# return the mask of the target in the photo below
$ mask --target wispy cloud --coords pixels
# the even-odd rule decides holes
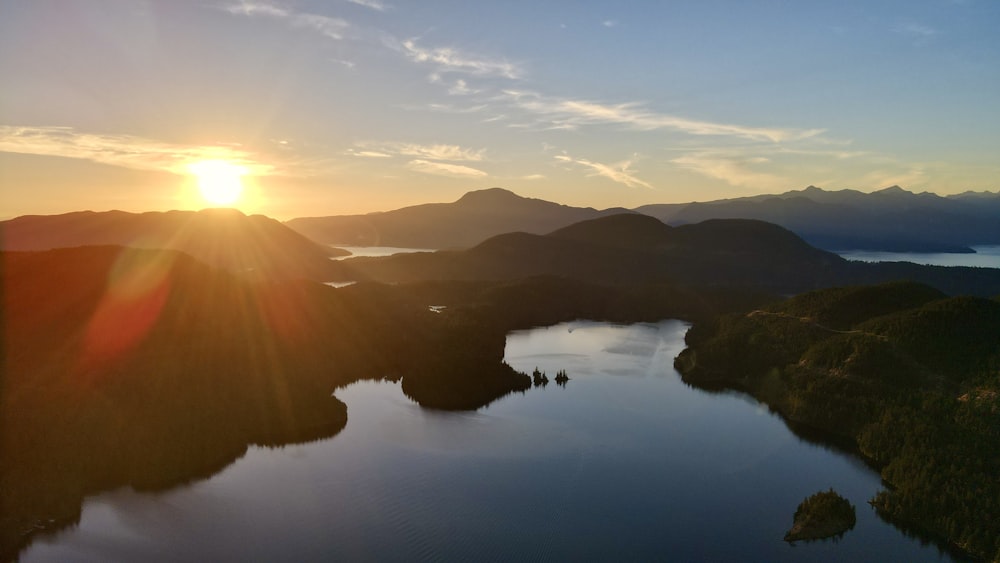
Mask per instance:
[[[428,48],[419,46],[415,40],[411,39],[402,42],[399,47],[405,56],[414,62],[431,64],[435,66],[438,72],[457,72],[475,75],[482,75],[499,76],[511,79],[518,79],[522,74],[522,70],[515,64],[505,60],[491,58],[465,53],[455,48],[449,47]]]
[[[458,78],[449,89],[448,92],[451,95],[468,95],[475,94],[480,91],[469,87],[468,83],[464,80]]]
[[[293,27],[313,30],[327,37],[339,40],[344,38],[344,34],[350,25],[346,20],[321,15],[302,12],[294,12],[280,6],[266,2],[259,2],[245,0],[241,2],[227,5],[222,8],[231,14],[252,17],[266,17],[285,21]]]
[[[86,160],[102,164],[140,170],[163,171],[179,174],[188,174],[188,165],[201,160],[225,160],[246,168],[254,175],[265,175],[276,171],[274,166],[257,161],[252,153],[237,146],[217,145],[180,145],[128,135],[117,135],[82,133],[68,127],[24,127],[0,126],[0,152],[6,152],[60,157]]]
[[[429,145],[406,144],[401,146],[399,150],[401,154],[441,160],[460,161],[479,161],[483,160],[484,149],[477,150],[467,149],[454,145],[439,144]]]
[[[605,27],[610,28],[614,27],[618,25],[618,22],[615,20],[606,20],[601,23]]]
[[[357,144],[358,150],[353,149],[348,153],[358,156],[399,156],[416,157],[424,159],[451,161],[484,161],[485,149],[476,150],[449,144],[427,144],[392,142],[363,142]]]
[[[393,155],[383,152],[367,150],[363,150],[349,149],[347,152],[349,155],[354,156],[366,158],[391,158]]]
[[[420,159],[415,159],[407,162],[407,167],[415,171],[428,174],[461,177],[481,177],[489,175],[481,170],[467,166],[437,162]]]
[[[938,34],[937,30],[929,26],[914,22],[905,22],[897,25],[892,28],[893,32],[903,35],[920,39],[926,39]]]
[[[770,162],[768,158],[759,156],[751,156],[714,151],[701,151],[686,154],[671,160],[673,164],[711,178],[719,179],[733,186],[746,187],[762,190],[772,190],[787,189],[788,181],[780,176],[759,170],[759,167]]]
[[[377,0],[347,0],[348,2],[368,8],[378,11],[382,12],[386,11],[387,7],[385,4]]]
[[[485,104],[480,104],[469,106],[463,106],[436,102],[425,104],[401,104],[396,107],[403,109],[413,111],[428,111],[440,113],[459,114],[469,114],[481,112],[489,107]]]
[[[617,163],[605,164],[584,159],[571,157],[565,154],[554,156],[558,161],[576,164],[591,169],[591,176],[601,176],[629,187],[640,187],[649,189],[653,189],[652,185],[636,177],[630,169],[634,162],[633,159],[625,160]]]
[[[356,63],[352,61],[344,59],[331,59],[331,61],[339,64],[345,67],[350,70],[354,70],[356,66]]]
[[[676,130],[695,135],[729,136],[759,141],[781,142],[805,139],[823,134],[824,129],[796,129],[755,127],[696,120],[650,111],[637,102],[609,104],[585,100],[579,100],[544,96],[533,92],[505,90],[503,96],[517,108],[547,118],[547,128],[558,128],[571,129],[586,125],[607,124],[620,125],[643,131],[666,129]]]

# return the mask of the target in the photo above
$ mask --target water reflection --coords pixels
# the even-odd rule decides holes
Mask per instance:
[[[845,259],[866,262],[912,262],[918,264],[942,266],[962,266],[1000,268],[1000,246],[974,246],[975,253],[913,253],[866,251],[839,251],[838,254]]]
[[[350,252],[350,255],[334,257],[333,260],[343,260],[360,257],[377,257],[390,256],[395,254],[425,252],[433,252],[436,250],[430,249],[396,247],[366,246],[347,246],[333,245],[337,248]]]
[[[454,413],[422,409],[404,399],[397,383],[362,382],[336,391],[351,412],[349,425],[333,440],[278,449],[251,448],[244,459],[209,480],[156,496],[117,491],[87,501],[79,528],[32,547],[24,561],[310,560],[523,559],[776,561],[831,560],[870,561],[932,561],[947,559],[878,519],[865,502],[881,485],[878,475],[848,458],[802,441],[765,408],[734,395],[705,393],[682,384],[671,365],[683,345],[684,323],[669,322],[624,326],[579,322],[513,333],[508,337],[505,360],[519,371],[567,369],[574,381],[565,388],[551,386],[509,396],[478,411]],[[801,498],[832,486],[858,507],[858,526],[838,541],[787,546],[781,539]]]

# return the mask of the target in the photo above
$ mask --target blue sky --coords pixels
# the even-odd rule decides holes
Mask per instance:
[[[206,159],[230,161],[245,170],[242,209],[283,218],[375,211],[432,201],[452,201],[468,190],[500,186],[531,197],[597,208],[712,199],[786,191],[812,185],[870,191],[892,185],[942,194],[1000,189],[1000,2],[986,0],[838,1],[533,2],[142,0],[0,0],[0,181],[0,217],[88,209],[156,210],[200,207],[189,165]]]

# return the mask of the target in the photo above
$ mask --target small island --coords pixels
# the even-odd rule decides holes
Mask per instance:
[[[822,539],[841,535],[845,532],[853,528],[856,522],[855,507],[832,489],[817,493],[805,499],[798,507],[794,515],[793,527],[786,533],[784,540],[789,542]]]

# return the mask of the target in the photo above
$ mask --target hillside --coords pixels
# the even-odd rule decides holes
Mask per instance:
[[[841,288],[806,294],[746,314],[725,316],[709,323],[696,323],[687,336],[688,348],[675,361],[686,382],[709,389],[732,388],[746,391],[797,425],[818,430],[847,441],[876,466],[889,486],[870,501],[880,513],[898,523],[927,532],[979,557],[995,561],[1000,555],[1000,520],[984,516],[1000,512],[1000,398],[1000,301],[969,297],[947,297],[929,287],[905,282],[889,285]]]
[[[457,201],[449,203],[430,203],[390,211],[356,215],[296,218],[286,222],[287,226],[315,241],[325,244],[353,246],[386,246],[433,249],[468,248],[493,236],[510,232],[544,233],[579,221],[627,211],[623,209],[596,210],[592,208],[578,208],[536,199],[524,198],[504,189],[492,188],[467,193]]]
[[[238,458],[253,444],[276,446],[334,436],[347,422],[347,408],[331,394],[339,387],[361,379],[401,378],[404,391],[422,406],[451,409],[476,409],[512,391],[529,388],[529,379],[502,363],[505,332],[501,324],[429,312],[427,299],[418,292],[369,283],[338,289],[307,281],[255,282],[203,264],[177,251],[101,246],[0,254],[2,376],[0,380],[0,560],[8,560],[36,536],[74,523],[85,496],[126,485],[141,490],[158,490],[211,475]],[[440,294],[459,294],[445,287]]]
[[[668,283],[691,287],[740,287],[782,294],[840,285],[910,279],[929,283],[949,293],[992,295],[1000,293],[1000,269],[939,268],[909,264],[868,264],[847,262],[834,254],[814,248],[785,228],[754,220],[714,220],[671,228],[650,217],[637,214],[621,214],[586,221],[545,234],[512,233],[496,236],[468,250],[417,253],[379,258],[359,258],[336,263],[334,276],[341,280],[373,280],[390,283],[430,280],[508,280],[541,275],[552,275],[603,284]]]
[[[261,215],[247,216],[237,210],[227,209],[207,209],[200,211],[151,212],[138,214],[119,211],[97,212],[88,211],[46,216],[23,216],[0,223],[0,247],[4,250],[24,251],[95,245],[118,245],[139,248],[157,248],[177,250],[187,253],[210,265],[248,276],[262,278],[306,278],[323,279],[329,265],[329,258],[343,252],[316,244],[274,220]]]
[[[671,225],[694,223],[717,218],[735,218],[756,219],[780,225],[793,231],[814,246],[830,250],[858,249],[909,252],[940,252],[969,251],[970,246],[1000,244],[1000,193],[967,193],[949,196],[940,196],[929,193],[913,193],[895,186],[871,193],[852,190],[827,191],[810,185],[807,189],[790,191],[782,194],[683,204],[657,204],[638,207],[635,211],[653,216]]]
[[[758,307],[767,297],[750,292],[683,289],[665,285],[609,286],[552,277],[498,283],[446,281],[394,286],[366,283],[338,289],[307,281],[257,282],[211,267],[177,251],[97,246],[0,254],[2,377],[0,381],[0,560],[8,560],[37,537],[75,523],[86,496],[127,485],[139,490],[159,490],[210,476],[241,456],[251,444],[275,446],[333,436],[348,422],[346,407],[331,394],[338,388],[360,379],[400,379],[402,391],[420,406],[441,409],[477,409],[509,393],[529,389],[531,381],[502,362],[506,334],[512,330],[586,317],[622,322],[651,321],[663,318],[709,319],[723,312]],[[448,306],[443,312],[430,312],[429,304]]]

